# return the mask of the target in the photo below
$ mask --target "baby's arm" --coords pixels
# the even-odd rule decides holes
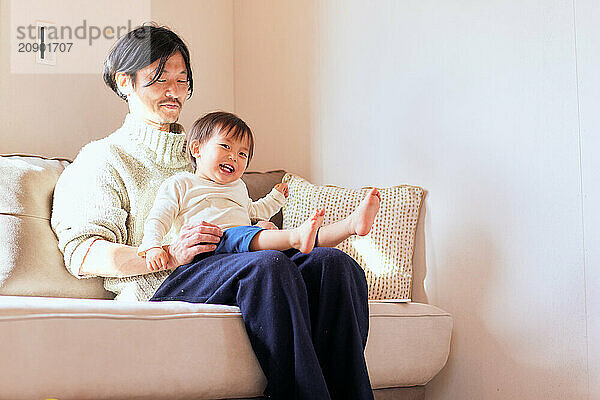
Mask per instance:
[[[155,261],[157,256],[158,250],[162,250],[162,241],[164,237],[170,229],[179,212],[179,206],[180,190],[176,184],[176,181],[171,178],[165,181],[159,189],[152,208],[148,216],[144,225],[144,235],[141,244],[138,249],[138,255],[143,257],[148,255],[149,250],[153,250]],[[148,268],[152,270],[151,266],[147,260],[146,264]]]
[[[286,183],[279,183],[273,188],[269,194],[255,202],[250,202],[249,213],[251,219],[268,220],[279,211],[284,204],[286,199],[289,194],[289,190]]]

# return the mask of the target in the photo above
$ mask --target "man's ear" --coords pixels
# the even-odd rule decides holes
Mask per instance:
[[[115,80],[118,88],[120,92],[126,96],[128,96],[132,93],[133,89],[133,86],[132,81],[130,76],[125,73],[121,72],[117,72],[115,75]]]

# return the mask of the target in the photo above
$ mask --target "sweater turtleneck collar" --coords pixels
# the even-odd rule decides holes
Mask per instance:
[[[171,132],[160,130],[155,126],[148,124],[131,114],[127,114],[121,130],[131,141],[146,148],[153,156],[155,162],[167,167],[180,167],[190,162],[186,159],[185,149],[186,136],[182,126],[178,124],[171,124]]]

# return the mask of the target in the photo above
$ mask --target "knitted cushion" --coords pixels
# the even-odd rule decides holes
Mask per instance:
[[[394,299],[410,299],[412,279],[412,261],[415,233],[424,189],[414,186],[402,185],[388,188],[379,189],[382,201],[371,232],[363,237],[353,236],[336,247],[354,258],[365,271],[369,290],[369,300]],[[314,185],[300,177],[292,174],[286,174],[282,180],[288,183],[290,192],[288,199],[283,209],[283,228],[288,229],[297,227],[308,218],[316,208],[325,208],[326,212],[323,225],[331,224],[348,216],[358,205],[370,188],[348,189],[331,186],[320,186]]]
[[[104,290],[102,279],[98,278],[79,280],[72,276],[65,267],[63,257],[57,246],[57,239],[50,225],[50,218],[53,190],[59,176],[68,164],[68,160],[50,159],[34,156],[13,156],[0,156],[0,295],[20,295],[62,297],[113,298],[112,294]]]

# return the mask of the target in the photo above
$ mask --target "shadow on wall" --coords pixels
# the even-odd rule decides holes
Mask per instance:
[[[428,303],[428,298],[424,286],[425,279],[427,274],[426,257],[425,234],[425,218],[427,210],[426,201],[428,192],[424,190],[423,198],[415,235],[414,251],[413,256],[413,275],[411,296],[413,301],[421,303]]]

